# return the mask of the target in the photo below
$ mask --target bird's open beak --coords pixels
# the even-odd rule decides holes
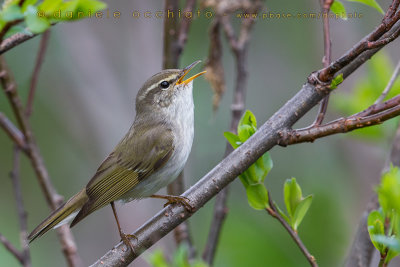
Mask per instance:
[[[184,78],[192,68],[196,65],[202,61],[199,60],[197,61],[196,61],[191,64],[183,69],[183,73],[181,77],[180,77],[176,83],[176,85],[185,84],[185,85],[187,84],[196,78],[207,72],[205,71],[203,71],[185,80],[183,80]]]

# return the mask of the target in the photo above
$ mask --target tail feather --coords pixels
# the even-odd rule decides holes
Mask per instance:
[[[50,214],[45,220],[36,227],[28,237],[29,243],[41,236],[51,229],[58,227],[64,224],[73,219],[88,199],[86,193],[86,189],[84,188],[65,203],[57,209]]]

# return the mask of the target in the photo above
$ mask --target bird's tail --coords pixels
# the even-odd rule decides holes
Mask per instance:
[[[51,213],[48,217],[33,230],[28,237],[29,242],[31,242],[37,238],[41,236],[51,229],[56,228],[71,221],[77,214],[88,199],[85,188],[71,198],[57,209]]]

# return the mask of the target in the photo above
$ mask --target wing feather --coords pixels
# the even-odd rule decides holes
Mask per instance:
[[[141,131],[139,126],[133,134],[129,134],[118,144],[113,153],[110,154],[100,166],[94,176],[89,182],[86,187],[86,192],[89,198],[71,224],[71,227],[88,215],[98,209],[118,199],[137,185],[141,181],[145,179],[155,171],[163,166],[172,155],[173,147],[173,136],[170,129],[164,125],[160,124],[146,131]],[[136,140],[135,144],[131,144],[131,140]],[[160,130],[163,134],[160,138]]]

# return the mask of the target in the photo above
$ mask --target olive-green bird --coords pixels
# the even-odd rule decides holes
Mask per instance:
[[[191,149],[194,132],[194,108],[192,91],[194,79],[205,73],[204,71],[184,80],[188,72],[201,61],[197,61],[182,69],[169,69],[161,71],[148,79],[139,91],[136,98],[136,117],[129,131],[99,167],[93,177],[84,188],[51,214],[40,224],[36,227],[28,237],[30,242],[41,236],[51,229],[70,222],[71,228],[91,213],[111,203],[120,235],[126,245],[133,249],[127,235],[122,232],[115,209],[114,201],[119,200],[126,202],[147,197],[166,198],[168,203],[179,202],[190,208],[190,206],[184,197],[152,195],[173,181],[183,169]]]

